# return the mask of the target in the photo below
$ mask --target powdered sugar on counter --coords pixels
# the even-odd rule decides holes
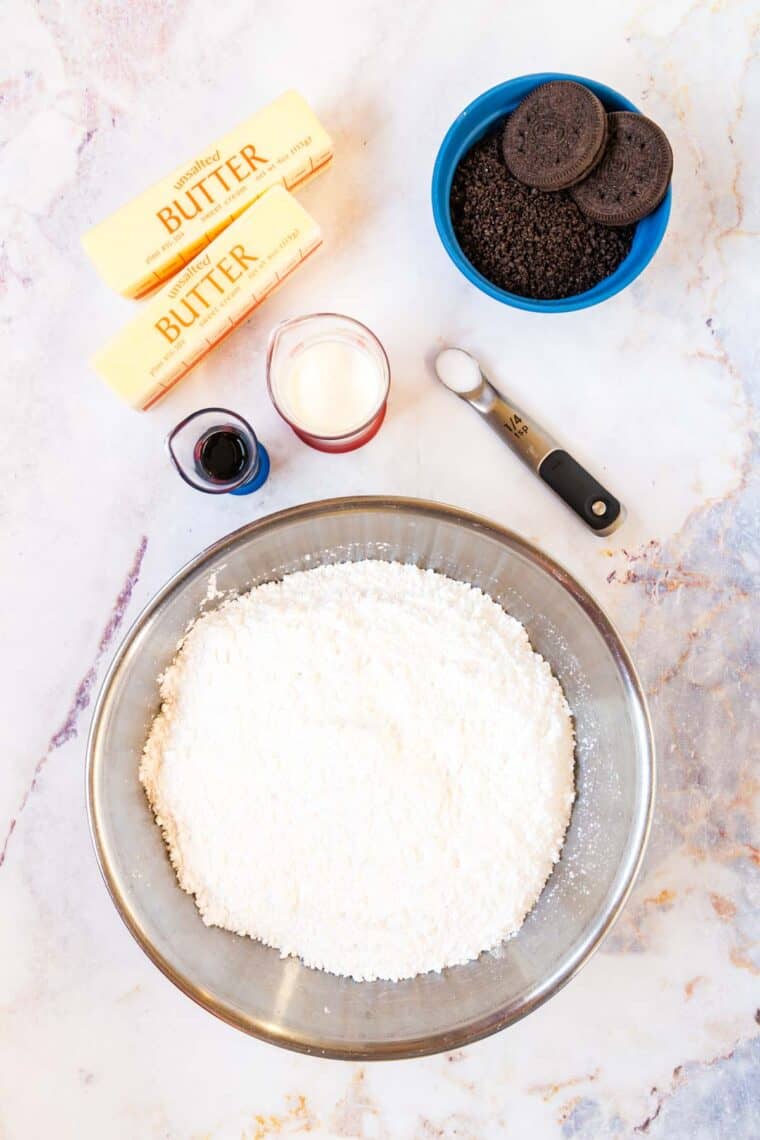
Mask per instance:
[[[525,629],[480,590],[414,566],[367,561],[319,567],[261,586],[198,618],[161,681],[162,710],[151,728],[140,776],[164,833],[181,887],[193,894],[205,922],[252,936],[313,966],[362,979],[398,979],[468,961],[515,932],[536,900],[561,850],[574,796],[572,721],[560,685],[529,643]]]

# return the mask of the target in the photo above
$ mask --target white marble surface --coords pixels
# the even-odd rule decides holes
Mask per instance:
[[[255,1138],[277,1134],[382,1138],[633,1137],[747,1140],[760,1134],[758,1097],[757,814],[753,814],[752,723],[757,638],[750,609],[757,578],[757,492],[750,385],[757,368],[758,102],[757,7],[733,0],[595,3],[406,0],[404,4],[193,2],[189,0],[6,0],[0,7],[0,158],[2,427],[2,591],[4,760],[0,772],[0,1137]],[[195,1007],[158,974],[126,933],[102,886],[89,841],[83,792],[84,743],[93,693],[128,621],[176,568],[224,532],[274,509],[314,498],[375,492],[427,496],[481,512],[529,537],[568,566],[601,601],[628,641],[650,697],[661,763],[657,816],[644,873],[611,939],[577,979],[525,1023],[454,1055],[373,1067],[296,1057],[243,1037]],[[471,289],[446,260],[433,229],[427,190],[436,147],[453,116],[481,90],[510,76],[547,68],[590,75],[623,91],[664,125],[675,149],[674,217],[659,256],[635,286],[597,310],[549,318],[504,309]],[[87,368],[87,355],[127,318],[131,305],[108,293],[79,251],[81,231],[290,84],[302,89],[336,136],[336,167],[302,194],[326,230],[325,250],[153,412],[141,416],[120,405]],[[392,358],[393,392],[388,421],[374,444],[351,456],[328,457],[306,450],[277,418],[264,392],[262,350],[275,320],[312,309],[346,310],[376,328]],[[425,360],[442,339],[467,345],[629,505],[628,524],[608,543],[593,539],[470,415],[432,382]],[[192,493],[170,469],[161,442],[169,425],[208,402],[230,405],[251,418],[273,454],[272,480],[257,497],[217,500]]]

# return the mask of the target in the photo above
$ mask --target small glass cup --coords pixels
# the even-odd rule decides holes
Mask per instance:
[[[263,445],[259,442],[251,425],[236,413],[222,408],[206,408],[193,413],[180,422],[169,435],[166,441],[169,454],[177,470],[186,483],[203,493],[245,495],[257,490],[266,482],[270,468],[269,457]],[[229,448],[239,447],[240,461],[233,474],[226,478],[214,472],[212,463],[204,456],[204,452],[215,439],[221,435],[229,437],[225,442],[229,460]]]
[[[362,323],[338,313],[316,313],[283,321],[275,327],[270,337],[267,356],[267,385],[275,408],[299,438],[312,447],[323,452],[342,453],[357,449],[371,440],[377,433],[385,417],[390,384],[390,366],[384,347],[375,335]],[[344,342],[359,348],[370,357],[380,376],[380,391],[376,404],[363,422],[344,434],[332,435],[311,433],[298,423],[283,397],[280,385],[285,367],[300,353],[318,342]]]

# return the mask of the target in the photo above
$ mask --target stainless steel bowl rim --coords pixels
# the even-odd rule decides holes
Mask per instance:
[[[422,1056],[459,1048],[490,1035],[523,1018],[563,988],[590,959],[617,920],[631,892],[644,857],[653,815],[656,769],[654,742],[648,707],[636,669],[614,625],[590,595],[565,568],[518,534],[481,516],[439,502],[399,496],[357,496],[314,501],[275,512],[231,532],[186,563],[146,604],[126,633],[104,677],[93,712],[86,750],[86,803],[91,837],[100,871],[109,894],[127,928],[148,957],[169,980],[196,1003],[226,1023],[260,1039],[297,1052],[346,1060],[390,1060]],[[561,583],[595,625],[625,676],[644,727],[645,791],[636,840],[618,890],[603,921],[565,967],[549,978],[517,1014],[493,1015],[457,1031],[437,1033],[397,1045],[386,1042],[363,1049],[322,1048],[309,1041],[278,1033],[266,1025],[243,1022],[234,1010],[212,996],[171,965],[147,937],[119,887],[103,840],[94,797],[99,729],[111,696],[111,685],[131,645],[149,619],[176,590],[202,565],[234,546],[241,538],[267,531],[286,521],[326,514],[371,511],[413,511],[478,530],[507,543]]]

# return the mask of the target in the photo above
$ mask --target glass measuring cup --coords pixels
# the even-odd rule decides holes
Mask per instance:
[[[249,423],[235,413],[223,408],[206,408],[193,413],[180,422],[167,437],[167,448],[171,459],[182,478],[194,489],[211,494],[230,493],[243,496],[259,489],[267,480],[270,468],[269,456]]]
[[[390,368],[386,352],[378,338],[362,323],[341,314],[317,313],[282,321],[270,335],[267,357],[267,385],[275,408],[296,434],[311,447],[324,452],[341,453],[359,448],[373,438],[384,421],[390,384]],[[345,406],[340,404],[340,397],[351,400],[357,415],[351,420]],[[340,380],[330,371],[330,361],[340,363],[344,374]],[[352,369],[357,382],[352,391]],[[329,423],[332,400],[333,418]],[[315,427],[317,412],[318,408],[319,424]]]

